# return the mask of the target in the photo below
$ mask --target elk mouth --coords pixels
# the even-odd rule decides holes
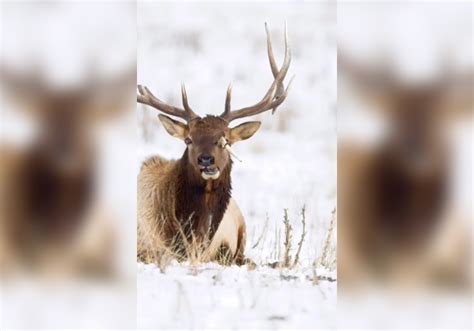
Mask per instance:
[[[201,175],[205,180],[212,179],[216,179],[218,178],[220,174],[220,170],[216,167],[212,167],[208,166],[209,167],[203,167],[200,169],[201,173]]]

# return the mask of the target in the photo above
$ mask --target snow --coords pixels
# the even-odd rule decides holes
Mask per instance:
[[[155,266],[139,264],[137,269],[139,274],[138,291],[138,327],[155,328],[205,329],[222,328],[236,329],[241,328],[297,328],[303,325],[319,328],[335,327],[335,320],[336,287],[334,282],[323,280],[316,286],[307,278],[312,278],[312,272],[308,270],[279,270],[261,266],[256,271],[249,271],[244,267],[225,267],[212,263],[193,266],[175,263],[163,273]],[[323,274],[334,277],[334,272],[319,270]]]
[[[234,161],[232,173],[233,195],[244,215],[248,232],[246,254],[259,266],[254,270],[236,266],[228,267],[212,264],[192,266],[174,262],[162,272],[154,265],[138,264],[138,326],[146,328],[268,328],[335,327],[336,281],[323,280],[313,285],[313,263],[317,263],[316,275],[335,279],[335,263],[325,266],[319,263],[336,203],[336,73],[335,6],[327,3],[194,3],[184,2],[162,3],[140,2],[138,8],[138,83],[148,86],[153,93],[170,103],[180,106],[180,82],[186,83],[190,106],[199,114],[220,114],[224,108],[225,91],[230,81],[233,86],[233,107],[238,108],[258,102],[273,81],[266,53],[264,22],[268,22],[272,35],[275,55],[280,62],[283,57],[283,28],[286,19],[293,57],[288,78],[296,75],[289,96],[273,117],[269,112],[251,119],[263,121],[261,129],[250,139],[233,146],[234,153],[244,162]],[[168,135],[158,121],[156,110],[137,105],[139,132],[142,139],[137,156],[137,173],[143,159],[156,154],[172,159],[180,158],[185,148],[182,142]],[[304,242],[299,265],[294,269],[273,269],[266,264],[283,259],[283,210],[287,208],[293,231],[293,244],[291,255],[295,255],[302,230],[300,213],[304,205],[306,209],[307,236]],[[328,260],[335,262],[335,229],[330,239]]]

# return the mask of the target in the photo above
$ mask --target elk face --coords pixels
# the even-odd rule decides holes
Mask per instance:
[[[160,114],[159,117],[163,125],[169,134],[184,141],[187,147],[188,160],[192,169],[204,179],[207,180],[211,179],[215,180],[219,178],[221,171],[227,167],[230,161],[229,147],[238,141],[250,138],[260,128],[260,122],[246,122],[234,128],[228,128],[228,122],[220,117],[212,116],[207,116],[203,118],[196,118],[192,120],[187,124],[173,120],[169,117]]]
[[[277,67],[272,50],[271,37],[268,29],[265,24],[267,36],[267,52],[274,80],[261,101],[251,106],[231,111],[231,86],[227,90],[224,112],[218,116],[209,115],[203,118],[199,117],[189,106],[184,84],[181,89],[183,108],[179,108],[165,103],[151,93],[147,87],[138,85],[137,102],[150,106],[166,114],[184,119],[186,123],[174,120],[167,116],[160,114],[159,119],[169,134],[184,141],[187,146],[188,159],[192,167],[204,180],[218,179],[221,173],[229,164],[231,151],[229,147],[238,141],[250,138],[260,127],[260,122],[246,122],[230,129],[229,124],[233,120],[255,115],[270,110],[275,111],[287,97],[291,81],[285,90],[283,83],[288,71],[291,60],[291,55],[285,26],[285,56],[281,68]]]

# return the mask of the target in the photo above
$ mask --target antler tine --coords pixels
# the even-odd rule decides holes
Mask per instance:
[[[267,22],[265,22],[265,27],[267,39],[267,51],[271,69],[274,77],[275,79],[277,76],[279,71],[274,57],[272,45],[271,40],[271,36],[270,32],[268,28]],[[285,24],[285,28],[286,30],[286,26]]]
[[[226,111],[220,116],[228,122],[240,118],[255,115],[271,109],[275,110],[287,97],[289,89],[284,89],[283,82],[288,71],[291,60],[291,53],[288,41],[286,25],[285,26],[285,57],[282,66],[280,70],[277,69],[276,62],[274,58],[271,41],[271,37],[267,25],[265,25],[267,34],[267,48],[270,65],[274,76],[274,81],[261,101],[252,106],[232,111]]]
[[[186,92],[183,85],[182,90],[183,103],[186,109],[187,110],[183,109],[169,105],[158,98],[151,93],[151,92],[146,86],[138,85],[137,102],[150,106],[160,111],[169,115],[181,118],[189,122],[191,120],[198,117],[189,107],[187,100]]]
[[[183,105],[186,113],[189,114],[190,119],[198,117],[198,115],[194,113],[190,106],[189,106],[186,89],[184,83],[181,85],[182,101]]]
[[[229,84],[228,88],[227,88],[225,104],[225,110],[223,114],[225,116],[227,116],[231,111],[231,98],[232,88],[232,84]]]
[[[265,26],[267,37],[267,50],[269,61],[274,78],[276,78],[278,74],[279,71],[274,57],[272,44],[271,39],[271,35],[266,22],[265,21]],[[277,84],[276,94],[275,92],[275,98],[279,98],[280,97],[285,93],[285,89],[282,81]],[[284,37],[285,43],[285,49],[289,49],[288,42],[287,22],[285,21]],[[276,107],[272,109],[272,114],[274,114],[277,108]]]

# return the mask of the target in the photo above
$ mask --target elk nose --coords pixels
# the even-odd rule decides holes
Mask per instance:
[[[201,166],[206,167],[214,164],[215,159],[214,158],[214,157],[208,154],[202,154],[198,156],[198,164]]]

